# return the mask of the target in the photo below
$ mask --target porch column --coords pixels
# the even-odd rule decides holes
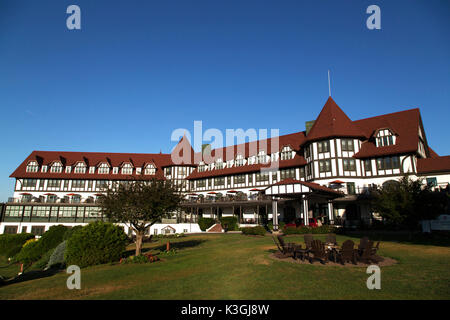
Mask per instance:
[[[256,210],[256,223],[259,224],[259,205],[257,205]]]
[[[334,224],[333,206],[332,200],[328,200],[328,206],[329,222],[330,224]]]
[[[277,204],[278,204],[277,200],[273,199],[275,200],[272,200],[272,207],[273,225],[273,229],[274,231],[278,231],[278,208]]]
[[[309,211],[308,213],[309,205],[308,201],[305,196],[303,199],[303,211],[304,221],[304,225],[307,226],[309,225]]]

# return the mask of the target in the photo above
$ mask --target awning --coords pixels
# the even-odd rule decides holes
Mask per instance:
[[[57,194],[49,193],[47,193],[43,195],[47,196],[55,195]]]
[[[250,189],[249,191],[254,192],[258,192],[262,191],[262,190],[255,188],[254,189]]]
[[[326,194],[333,197],[338,197],[343,196],[343,193],[319,184],[310,182],[301,181],[289,178],[273,184],[265,189],[265,194],[273,196],[296,196],[314,193]]]
[[[21,195],[32,195],[29,193],[21,193]]]
[[[67,194],[67,196],[81,196],[79,194],[69,193],[71,194]]]
[[[335,181],[330,182],[330,184],[342,184],[346,182],[344,182],[339,180],[335,180]]]
[[[227,193],[236,193],[239,191],[233,190],[229,190],[231,191],[227,191]]]
[[[208,194],[214,194],[214,195],[219,193],[212,191],[207,193]]]

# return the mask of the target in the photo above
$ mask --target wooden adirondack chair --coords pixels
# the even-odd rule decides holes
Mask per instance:
[[[377,264],[379,261],[379,260],[373,252],[373,241],[368,241],[368,243],[367,244],[363,250],[361,255],[359,256],[359,260],[363,262],[368,264],[373,263]]]
[[[312,257],[308,257],[311,264],[313,260],[318,260],[323,264],[325,264],[328,260],[328,254],[325,249],[325,246],[323,242],[319,240],[313,240],[311,244],[312,248],[311,249]]]
[[[357,253],[355,249],[354,248],[354,242],[351,240],[346,240],[342,245],[342,247],[339,253],[339,259],[340,261],[344,266],[345,262],[351,261],[354,264],[356,264]]]
[[[312,234],[305,234],[304,236],[304,240],[306,245],[306,249],[311,250],[312,248],[312,244],[313,238]]]
[[[288,256],[293,256],[295,247],[295,244],[291,243],[286,244],[284,241],[284,240],[280,235],[276,236],[278,237],[272,236],[273,240],[277,246],[278,249],[283,255]]]
[[[368,237],[364,237],[360,239],[360,242],[358,246],[358,251],[359,255],[361,255],[369,240],[369,238]]]

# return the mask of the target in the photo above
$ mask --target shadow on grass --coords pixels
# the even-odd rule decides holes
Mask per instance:
[[[423,245],[430,245],[435,246],[450,247],[450,234],[438,233],[433,233],[429,234],[425,233],[392,232],[378,231],[354,231],[342,233],[341,235],[346,236],[360,238],[367,236],[370,240],[375,241],[389,241],[408,244]]]
[[[16,283],[38,279],[43,278],[49,277],[54,275],[57,273],[61,272],[61,269],[55,268],[50,268],[52,269],[44,270],[36,270],[25,272],[22,274],[11,279],[7,280],[0,281],[0,287],[5,286]]]
[[[195,247],[208,240],[190,240],[174,242],[171,242],[170,239],[163,239],[163,243],[159,246],[150,248],[142,248],[142,253],[146,253],[151,251],[154,250],[165,251],[166,249],[166,243],[170,241],[170,249],[174,248],[178,250],[182,249],[187,248]],[[131,250],[127,250],[123,255],[123,257],[128,257],[135,254],[135,250],[133,249]]]

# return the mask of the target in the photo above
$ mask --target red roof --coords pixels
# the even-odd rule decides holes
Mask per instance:
[[[229,175],[257,172],[264,168],[270,168],[270,163],[265,164],[256,164],[240,166],[235,166],[227,168],[221,169],[216,169],[199,172],[197,168],[186,178],[189,180],[196,179]],[[302,156],[296,155],[293,159],[285,160],[281,160],[278,162],[279,168],[283,168],[296,167],[301,166],[306,164],[306,160]]]
[[[450,156],[442,156],[440,157],[426,158],[422,159],[418,159],[417,164],[417,171],[419,174],[430,173],[446,172],[450,172]]]
[[[311,189],[318,191],[322,191],[332,193],[339,194],[341,195],[342,193],[333,189],[321,185],[316,183],[302,181],[290,178],[289,178],[282,180],[272,185],[283,185],[296,184],[300,184],[308,187]]]
[[[161,168],[172,164],[170,154],[144,154],[122,153],[104,153],[82,152],[67,152],[45,151],[33,151],[10,176],[16,178],[75,179],[98,179],[123,180],[139,178],[140,179],[150,179],[152,178],[165,179]],[[89,166],[97,166],[102,163],[106,163],[111,167],[118,167],[125,162],[130,162],[134,167],[138,167],[143,169],[145,164],[150,162],[155,164],[157,168],[155,175],[144,175],[142,170],[142,175],[137,175],[134,169],[132,175],[121,174],[119,169],[119,174],[113,174],[110,167],[110,174],[99,174],[97,170],[94,174],[89,174]],[[37,161],[40,166],[45,165],[49,165],[56,160],[61,161],[63,166],[72,166],[80,161],[84,161],[88,167],[85,173],[74,173],[73,168],[71,173],[65,173],[64,169],[61,173],[50,173],[50,166],[46,172],[26,172],[27,164],[32,160]]]
[[[341,109],[330,96],[329,97],[306,137],[306,141],[310,142],[327,138],[338,137],[364,137],[363,133]]]
[[[362,143],[360,151],[353,156],[356,158],[365,158],[377,156],[384,156],[405,153],[415,153],[418,149],[419,135],[418,135],[420,120],[420,112],[418,108],[409,110],[383,115],[355,121],[354,122],[364,133],[368,140]],[[395,145],[380,147],[376,147],[374,134],[381,128],[387,128],[392,130],[397,135]]]

